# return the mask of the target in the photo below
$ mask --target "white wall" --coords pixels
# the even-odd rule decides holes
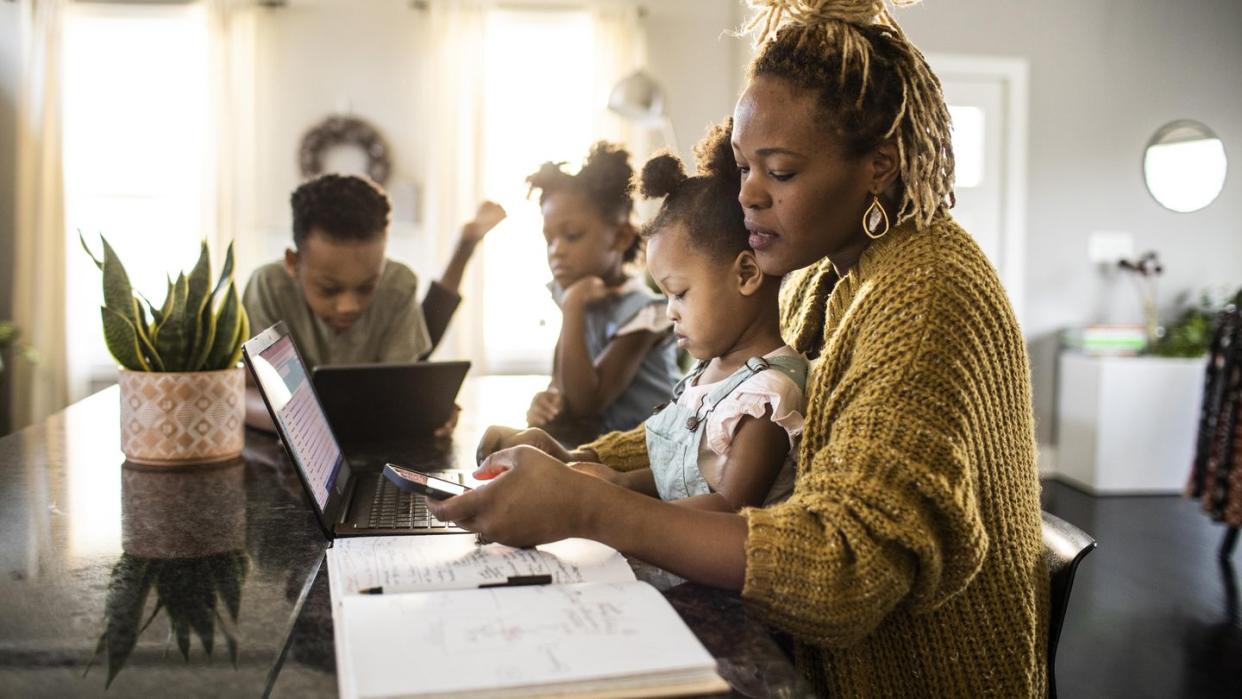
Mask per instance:
[[[1139,320],[1139,313],[1130,288],[1105,284],[1086,257],[1087,237],[1094,230],[1118,230],[1132,232],[1137,250],[1157,249],[1166,265],[1160,296],[1167,310],[1179,293],[1209,285],[1242,285],[1242,177],[1242,93],[1237,72],[1242,68],[1242,4],[1232,0],[1140,0],[1008,2],[993,0],[939,0],[899,11],[898,20],[920,48],[928,52],[1025,57],[1030,63],[1028,194],[1025,331],[1030,343],[1038,432],[1042,442],[1052,441],[1056,329],[1099,319],[1099,308],[1119,309],[1113,320]],[[1199,213],[1179,214],[1163,209],[1149,196],[1140,171],[1145,144],[1158,127],[1177,118],[1194,118],[1208,125],[1223,139],[1232,171],[1218,200]]]

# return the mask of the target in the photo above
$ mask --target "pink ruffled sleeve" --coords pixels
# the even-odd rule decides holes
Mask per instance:
[[[719,404],[708,420],[704,440],[713,451],[722,455],[726,455],[741,419],[746,416],[762,418],[770,405],[772,414],[771,420],[785,429],[789,436],[791,448],[802,431],[803,425],[804,397],[803,392],[791,378],[777,370],[767,370],[756,374],[734,390],[732,394]]]

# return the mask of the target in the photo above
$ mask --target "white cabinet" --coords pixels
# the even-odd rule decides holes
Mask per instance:
[[[1057,445],[1055,476],[1098,494],[1178,493],[1183,492],[1193,460],[1207,359],[1176,359],[1153,357],[1094,357],[1065,351],[1059,358],[1058,394],[1056,419]]]

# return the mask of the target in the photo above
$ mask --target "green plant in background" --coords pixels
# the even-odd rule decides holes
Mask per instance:
[[[210,256],[205,240],[196,264],[189,274],[180,273],[175,282],[169,279],[164,303],[158,308],[132,289],[126,270],[108,242],[101,236],[103,251],[102,259],[96,257],[79,235],[83,248],[102,272],[104,301],[101,311],[105,339],[108,349],[121,366],[132,371],[161,372],[210,371],[233,368],[240,359],[242,343],[249,337],[249,322],[232,276],[234,264],[233,245],[229,244],[224,265],[215,286],[210,288]]]
[[[1184,310],[1174,323],[1151,349],[1149,353],[1157,356],[1189,358],[1200,357],[1208,352],[1214,335],[1216,318],[1227,302],[1214,300],[1211,293],[1203,292],[1198,303]],[[1242,300],[1242,290],[1233,298]]]
[[[2,375],[5,368],[3,354],[11,349],[15,350],[20,357],[33,364],[38,362],[38,353],[29,345],[19,342],[21,333],[19,328],[10,321],[0,321],[0,375]]]
[[[152,559],[123,554],[112,570],[106,604],[106,626],[97,643],[93,658],[86,668],[86,673],[106,650],[108,667],[107,688],[124,666],[135,647],[138,639],[163,608],[169,621],[169,642],[175,639],[184,660],[189,660],[191,632],[196,635],[208,657],[213,651],[217,624],[225,638],[231,662],[237,667],[238,647],[235,630],[240,609],[242,588],[249,568],[249,559],[243,550],[192,558]],[[153,587],[156,593],[156,605],[140,627],[150,591]],[[222,615],[219,607],[221,602],[228,613],[228,620]]]

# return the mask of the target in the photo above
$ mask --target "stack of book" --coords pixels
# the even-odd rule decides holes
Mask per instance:
[[[1145,329],[1142,325],[1094,324],[1083,327],[1066,329],[1062,334],[1062,347],[1094,356],[1133,356],[1139,354],[1146,348],[1147,340]]]

